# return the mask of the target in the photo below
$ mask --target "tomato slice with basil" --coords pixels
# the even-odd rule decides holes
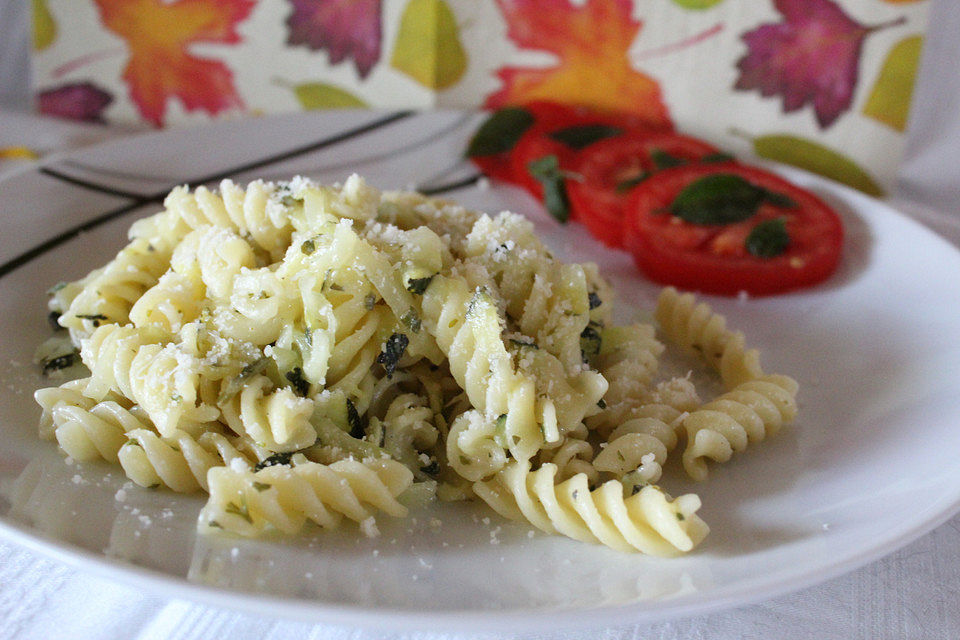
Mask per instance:
[[[543,183],[530,168],[530,164],[549,156],[556,156],[559,169],[565,172],[570,171],[579,152],[604,140],[616,139],[629,134],[644,135],[655,131],[641,119],[631,114],[600,112],[578,107],[558,107],[549,103],[538,103],[530,107],[536,115],[536,124],[528,129],[517,142],[512,154],[514,181],[538,198],[543,199]]]
[[[523,105],[508,106],[493,111],[473,136],[467,150],[467,156],[485,175],[503,181],[524,185],[530,184],[526,169],[519,173],[514,170],[514,150],[521,136],[531,129],[550,130],[581,119],[587,116],[588,112],[580,108],[547,101],[536,101]]]
[[[660,171],[638,185],[634,190],[627,205],[624,221],[625,247],[631,252],[638,267],[653,281],[707,293],[735,295],[742,291],[752,295],[769,295],[816,284],[833,274],[839,262],[843,238],[843,229],[838,215],[817,196],[765,170],[729,162],[714,164],[693,164]]]
[[[656,171],[706,159],[717,159],[721,157],[717,148],[699,139],[670,132],[631,132],[620,136],[601,140],[582,150],[569,168],[576,178],[568,182],[567,191],[574,217],[585,225],[593,235],[609,246],[619,248],[623,246],[623,224],[624,209],[633,188]]]

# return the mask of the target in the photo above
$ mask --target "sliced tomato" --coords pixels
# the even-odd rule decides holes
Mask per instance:
[[[659,130],[647,127],[638,117],[628,114],[599,112],[581,108],[561,107],[540,103],[534,109],[536,123],[517,141],[512,154],[512,165],[513,181],[526,189],[536,197],[542,198],[543,190],[539,182],[529,171],[530,163],[549,155],[556,156],[563,171],[570,171],[578,153],[603,141],[630,135],[643,136]]]
[[[839,264],[844,231],[838,215],[817,196],[767,171],[734,163],[688,165],[660,171],[636,187],[627,205],[624,221],[625,247],[631,252],[638,267],[653,281],[708,293],[735,295],[742,291],[752,295],[770,295],[815,284],[829,277]],[[770,195],[759,204],[751,216],[724,224],[693,222],[675,215],[680,193],[689,194],[691,186],[702,185],[710,176],[735,176]],[[761,257],[747,248],[747,242],[759,225],[785,230],[785,245],[769,257]]]
[[[619,248],[623,246],[623,219],[625,206],[634,187],[654,172],[674,165],[697,161],[719,153],[715,147],[695,138],[670,132],[641,132],[633,131],[622,136],[601,140],[581,151],[571,164],[570,171],[577,177],[567,182],[567,191],[573,211],[573,218],[582,222],[593,235],[609,246]]]

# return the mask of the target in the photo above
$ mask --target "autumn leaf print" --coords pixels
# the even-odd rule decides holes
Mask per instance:
[[[382,36],[381,19],[381,0],[289,0],[293,7],[293,11],[286,21],[289,30],[287,44],[291,46],[304,46],[314,51],[323,49],[327,50],[331,64],[338,64],[351,57],[360,78],[366,78],[380,57]]]
[[[508,36],[520,49],[545,51],[556,55],[558,63],[544,67],[504,67],[497,72],[503,88],[487,97],[486,106],[492,108],[541,100],[551,100],[637,114],[654,125],[669,126],[670,120],[658,83],[632,66],[628,52],[643,24],[632,18],[632,0],[591,0],[575,4],[570,0],[496,0],[508,26]]]
[[[740,73],[734,88],[743,91],[758,90],[763,97],[782,96],[784,112],[792,112],[811,104],[820,128],[826,129],[850,108],[858,77],[861,52],[865,37],[881,28],[902,24],[904,19],[873,26],[864,26],[853,20],[833,0],[773,0],[774,5],[784,18],[782,22],[764,24],[742,36],[749,52],[736,63]]]
[[[254,0],[178,0],[171,2],[160,0],[96,0],[104,26],[125,40],[130,52],[130,57],[122,75],[129,88],[131,98],[144,119],[158,127],[163,125],[167,104],[171,98],[178,98],[187,111],[201,110],[213,115],[222,111],[242,107],[243,103],[234,86],[232,72],[223,62],[195,56],[190,51],[191,46],[200,43],[236,44],[241,40],[235,26],[249,15],[255,4]]]
[[[38,92],[36,97],[38,110],[41,114],[51,116],[87,122],[104,123],[103,112],[106,107],[112,103],[113,97],[110,93],[90,82],[82,82],[63,85]]]

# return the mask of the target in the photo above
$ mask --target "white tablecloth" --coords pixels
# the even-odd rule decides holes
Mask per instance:
[[[543,638],[650,639],[709,639],[790,638],[796,640],[931,640],[960,638],[960,515],[900,551],[852,573],[804,591],[743,608],[657,624],[549,634]],[[0,542],[0,638],[14,640],[61,638],[88,640],[228,638],[232,640],[260,639],[297,640],[303,639],[432,638],[449,637],[426,633],[402,635],[306,624],[251,615],[178,600],[169,600],[78,571],[11,544]],[[948,0],[933,5],[932,27],[898,196],[893,204],[960,245],[960,216],[954,203],[960,176],[960,75],[955,70],[960,53],[960,5]],[[0,146],[25,145],[46,152],[95,142],[118,134],[112,131],[45,120],[0,110]],[[22,28],[27,2],[0,3],[0,107],[23,108],[26,103],[26,30]],[[17,165],[10,161],[0,164],[0,176]]]

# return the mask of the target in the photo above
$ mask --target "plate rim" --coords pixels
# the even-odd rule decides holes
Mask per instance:
[[[565,629],[596,626],[596,618],[602,616],[604,625],[645,623],[702,614],[768,600],[834,579],[901,549],[960,513],[960,486],[954,496],[924,520],[915,521],[888,538],[874,538],[874,545],[860,546],[859,551],[827,566],[818,565],[713,589],[705,599],[699,592],[660,600],[655,599],[622,604],[558,609],[520,609],[504,611],[470,610],[420,610],[387,608],[273,596],[197,583],[189,579],[102,555],[69,542],[52,539],[4,515],[0,515],[0,538],[80,570],[125,584],[144,588],[168,598],[188,598],[204,604],[286,618],[372,629],[409,630],[470,628],[480,631]],[[821,186],[856,211],[868,206],[892,215],[956,254],[960,252],[951,240],[888,203],[826,178],[795,167],[751,158],[751,162],[768,167],[809,188]],[[145,131],[50,155],[41,162],[18,168],[0,179],[1,186],[53,162],[151,137],[175,138],[189,135],[190,128],[161,131]],[[255,121],[232,121],[221,124],[241,130]],[[270,118],[289,118],[305,114],[285,114]],[[371,110],[372,117],[387,110]],[[336,113],[324,113],[323,117],[335,118]]]

